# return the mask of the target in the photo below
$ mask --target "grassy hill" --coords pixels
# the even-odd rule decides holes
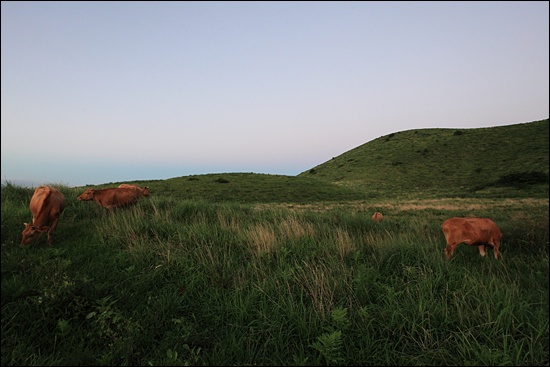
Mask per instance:
[[[153,195],[170,196],[176,199],[187,199],[223,202],[306,203],[324,201],[348,201],[378,198],[415,196],[420,197],[548,197],[549,148],[549,119],[498,127],[467,129],[420,129],[397,132],[375,139],[295,176],[248,173],[221,173],[183,176],[165,180],[139,181],[130,182],[144,186],[149,186]],[[93,187],[116,187],[120,182],[111,182]]]
[[[170,196],[179,199],[208,200],[218,202],[286,202],[303,203],[321,201],[361,200],[364,196],[359,191],[349,188],[343,188],[333,183],[326,181],[319,181],[309,177],[245,173],[222,173],[218,174],[209,174],[186,176],[157,181],[141,181],[136,183],[140,185],[149,186],[152,195]]]
[[[518,194],[523,194],[548,196],[549,140],[549,119],[525,123],[487,128],[461,129],[418,129],[393,133],[368,142],[298,175],[300,177],[315,177],[324,181],[338,184],[343,187],[354,188],[372,196],[383,194],[415,192],[432,192],[456,195],[487,195],[498,196],[504,192],[508,195],[515,189]]]

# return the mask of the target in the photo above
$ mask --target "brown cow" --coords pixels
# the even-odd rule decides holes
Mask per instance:
[[[149,197],[150,195],[149,189],[147,186],[143,187],[137,186],[139,185],[127,184],[121,184],[117,187],[120,188],[131,188],[137,190],[139,193],[139,197],[145,196],[143,197]]]
[[[135,188],[113,188],[97,189],[89,188],[76,198],[80,201],[93,201],[100,205],[108,209],[112,212],[114,208],[129,206],[135,204],[138,200],[140,195]]]
[[[447,260],[451,258],[457,245],[463,243],[470,245],[477,246],[481,256],[485,256],[485,251],[489,246],[493,247],[494,255],[495,259],[498,259],[500,243],[502,237],[502,233],[494,222],[488,218],[483,218],[469,217],[465,218],[453,217],[443,222],[442,229],[447,243],[445,253]]]
[[[372,217],[371,217],[373,221],[377,222],[381,222],[383,219],[383,215],[379,212],[375,212]]]
[[[41,237],[42,233],[47,233],[47,245],[51,247],[52,239],[52,234],[58,224],[59,219],[64,210],[66,204],[66,200],[62,193],[55,188],[45,185],[36,188],[32,197],[29,205],[32,216],[32,223],[24,223],[25,228],[22,232],[22,239],[20,245],[24,246],[28,244],[32,241]]]

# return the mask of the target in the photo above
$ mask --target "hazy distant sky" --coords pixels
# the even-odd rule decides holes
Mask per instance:
[[[296,175],[358,146],[389,133],[419,128],[475,128],[527,122],[549,118],[549,2],[324,2],[49,2],[1,1],[1,179],[76,185],[171,178],[193,174],[243,172]]]

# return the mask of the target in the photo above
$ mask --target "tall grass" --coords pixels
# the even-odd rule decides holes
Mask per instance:
[[[511,204],[506,206],[476,198],[477,213],[493,217],[503,230],[503,260],[479,256],[476,248],[460,244],[450,262],[442,255],[445,244],[440,225],[448,216],[473,214],[469,206],[448,209],[418,208],[401,210],[399,202],[369,204],[355,202],[309,206],[177,200],[170,196],[152,196],[133,207],[111,213],[92,203],[76,202],[77,190],[61,187],[69,202],[49,249],[43,241],[25,248],[18,248],[22,220],[28,217],[29,192],[12,186],[2,189],[2,365],[466,365],[548,365],[548,201],[537,201],[528,206]],[[382,207],[385,217],[381,223],[374,223],[369,217]]]

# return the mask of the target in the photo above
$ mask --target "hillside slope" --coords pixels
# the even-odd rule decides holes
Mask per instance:
[[[375,196],[379,193],[398,192],[431,192],[446,193],[458,195],[475,192],[498,193],[498,186],[516,186],[522,190],[536,186],[535,191],[540,195],[548,194],[549,144],[549,119],[525,123],[487,128],[459,129],[421,129],[398,132],[381,137],[366,143],[297,175],[299,176],[314,177],[365,192],[368,196]]]

